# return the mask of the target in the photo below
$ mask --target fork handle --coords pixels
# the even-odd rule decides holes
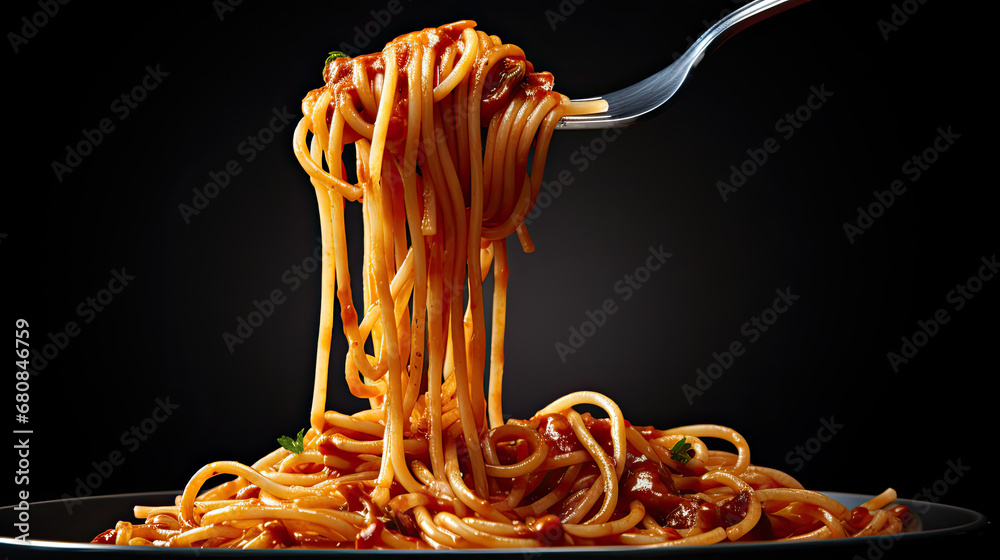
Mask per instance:
[[[584,106],[601,101],[606,110],[567,115],[561,118],[556,126],[561,129],[590,129],[626,126],[642,118],[647,118],[667,105],[686,81],[691,71],[709,52],[740,31],[766,18],[804,3],[809,0],[756,0],[739,8],[722,18],[710,27],[674,62],[656,73],[630,86],[597,98],[572,100]]]
[[[786,10],[805,3],[810,0],[756,0],[737,9],[720,19],[707,30],[682,54],[681,58],[695,57],[691,63],[692,67],[697,65],[704,56],[717,48],[728,39],[743,30],[761,21]]]

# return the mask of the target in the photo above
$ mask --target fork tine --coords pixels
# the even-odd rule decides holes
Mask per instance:
[[[557,124],[558,129],[595,129],[625,126],[649,117],[666,107],[685,83],[694,67],[700,62],[713,46],[717,46],[733,35],[757,22],[790,8],[804,3],[809,0],[756,0],[734,11],[714,24],[697,39],[679,58],[662,70],[630,86],[598,98],[581,99],[580,102],[603,98],[609,106],[605,112],[564,116]]]

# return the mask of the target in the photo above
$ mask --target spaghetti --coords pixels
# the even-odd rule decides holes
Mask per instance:
[[[600,103],[576,103],[552,91],[552,74],[537,72],[519,49],[462,21],[398,37],[380,53],[351,58],[333,55],[324,70],[325,85],[304,97],[302,118],[294,134],[294,152],[315,187],[323,241],[321,316],[310,423],[300,449],[278,448],[250,466],[231,461],[212,462],[196,472],[172,507],[135,507],[138,523],[121,522],[93,540],[100,543],[226,548],[454,548],[601,545],[679,546],[750,540],[800,540],[897,533],[902,531],[907,509],[891,505],[896,495],[891,489],[852,510],[822,494],[806,490],[786,473],[751,464],[748,442],[732,428],[697,424],[665,430],[629,425],[612,399],[586,390],[559,398],[527,420],[503,420],[501,394],[508,269],[506,240],[513,234],[529,253],[534,246],[523,222],[539,191],[550,138],[561,116],[602,110]],[[370,409],[350,416],[325,409],[336,298],[348,347],[342,369],[351,394],[369,401]],[[352,290],[344,215],[348,201],[361,202],[364,224],[360,303]],[[487,349],[483,282],[493,269],[492,322]],[[354,145],[356,181],[349,180],[342,160],[345,148]],[[736,452],[710,450],[709,439],[726,441]],[[207,490],[204,485],[218,474],[236,477]],[[600,418],[574,410],[583,404],[604,411]]]

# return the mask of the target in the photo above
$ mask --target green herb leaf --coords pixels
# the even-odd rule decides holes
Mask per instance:
[[[686,464],[692,459],[690,452],[692,445],[686,442],[686,437],[682,437],[672,448],[670,451],[671,458],[676,461]]]
[[[331,51],[326,59],[324,63],[323,71],[324,79],[325,77],[326,70],[332,61],[339,58],[349,58],[348,55],[340,51]]]
[[[331,51],[324,64],[324,68],[330,64],[334,60],[338,58],[349,58],[348,55],[340,51]]]
[[[304,435],[306,430],[302,429],[298,433],[295,439],[293,439],[287,436],[280,436],[277,440],[282,447],[297,454],[303,452],[304,448]]]

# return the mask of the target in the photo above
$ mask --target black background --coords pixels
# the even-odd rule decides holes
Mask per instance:
[[[986,95],[987,51],[963,30],[983,15],[949,2],[837,2],[816,0],[774,17],[736,36],[703,62],[677,102],[656,118],[602,137],[600,131],[558,131],[549,152],[546,180],[570,179],[529,226],[538,250],[527,256],[512,242],[504,413],[524,418],[564,393],[591,388],[615,398],[632,423],[665,427],[705,421],[733,426],[750,441],[754,462],[791,471],[808,487],[866,494],[894,486],[902,497],[927,496],[989,514],[995,465],[985,451],[997,444],[986,434],[995,404],[997,280],[991,280],[959,311],[947,296],[996,254],[995,178],[985,123],[994,113]],[[95,495],[180,488],[202,464],[224,458],[250,463],[307,424],[319,299],[315,273],[294,292],[282,275],[311,256],[319,231],[313,191],[291,152],[292,122],[249,161],[239,145],[283,111],[295,115],[304,93],[318,86],[326,51],[350,46],[369,53],[400,33],[462,19],[523,48],[537,68],[555,73],[557,90],[575,99],[610,92],[659,70],[734,2],[678,0],[636,7],[619,2],[507,2],[503,8],[467,2],[376,2],[263,3],[107,4],[72,2],[43,19],[37,2],[5,4],[6,174],[0,244],[5,289],[3,321],[29,320],[32,348],[52,357],[33,360],[28,426],[32,431],[30,494],[34,501],[76,496],[95,466],[118,450],[125,461],[99,480]],[[941,308],[950,318],[910,361],[894,370],[886,357]],[[230,351],[222,337],[275,289],[285,298],[247,340]],[[781,146],[725,201],[716,186],[770,137]],[[908,187],[852,244],[843,229],[898,178]],[[772,304],[777,288],[799,297],[757,341],[750,342],[740,327]],[[747,350],[700,395],[684,395],[713,357],[739,339]],[[609,298],[618,308],[576,352],[560,356],[557,347]],[[673,255],[626,301],[614,287],[660,247]],[[179,210],[233,159],[241,170],[196,216]],[[914,182],[902,165],[931,147],[941,128],[958,136]],[[53,170],[104,118],[115,125],[69,173]],[[127,446],[121,435],[151,416],[159,398],[178,407],[143,441]],[[77,313],[121,269],[135,278],[97,314]],[[163,77],[125,116],[118,99],[141,84],[150,67]],[[335,375],[327,407],[344,411],[362,408]],[[9,33],[25,34],[23,17],[48,20],[14,51]],[[780,119],[797,111],[808,117],[789,139],[780,134]],[[819,109],[803,110],[813,88],[831,92]],[[837,434],[815,447],[824,420],[838,425]],[[332,371],[339,372],[345,344],[337,332]],[[799,463],[795,447],[809,444],[815,456]],[[80,326],[77,336],[60,337],[68,320]]]

